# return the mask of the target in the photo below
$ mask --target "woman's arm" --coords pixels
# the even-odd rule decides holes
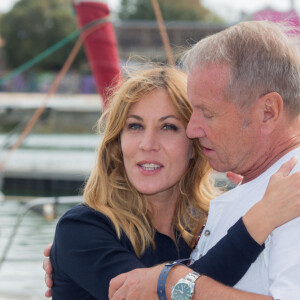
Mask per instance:
[[[82,299],[84,295],[91,295],[97,299],[108,299],[108,294],[109,282],[113,277],[136,268],[146,267],[136,256],[128,239],[123,239],[119,240],[110,221],[104,215],[99,213],[84,205],[80,205],[72,209],[66,214],[58,222],[50,257],[53,270],[53,282],[52,293],[53,299]]]
[[[188,267],[201,274],[203,274],[214,279],[219,282],[231,286],[235,285],[242,277],[264,248],[264,245],[259,245],[252,237],[247,230],[241,217],[228,231],[224,237],[202,257]]]

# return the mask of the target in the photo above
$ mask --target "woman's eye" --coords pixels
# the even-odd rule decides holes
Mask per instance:
[[[176,125],[172,124],[164,124],[163,129],[166,130],[170,130],[177,131],[178,129],[178,127]]]
[[[128,124],[127,128],[130,130],[138,130],[142,128],[142,125],[138,123],[132,123]]]

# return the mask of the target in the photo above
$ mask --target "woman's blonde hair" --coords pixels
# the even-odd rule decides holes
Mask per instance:
[[[129,181],[124,167],[120,142],[120,135],[125,125],[127,115],[131,105],[157,89],[165,89],[183,122],[186,127],[192,113],[192,109],[187,97],[186,90],[187,78],[185,73],[174,68],[168,67],[156,67],[136,73],[128,79],[112,94],[109,106],[105,114],[100,119],[98,123],[99,131],[105,119],[105,128],[102,142],[98,151],[96,163],[84,190],[84,198],[87,204],[94,209],[106,215],[114,225],[119,239],[123,231],[127,235],[133,246],[136,254],[139,258],[150,244],[155,248],[154,238],[155,230],[150,221],[146,199],[134,187]],[[188,168],[179,183],[180,194],[176,206],[174,218],[174,226],[179,231],[186,242],[192,247],[199,233],[207,215],[209,201],[214,195],[215,190],[209,176],[210,168],[207,160],[203,154],[198,140],[193,140],[194,156],[190,161]]]

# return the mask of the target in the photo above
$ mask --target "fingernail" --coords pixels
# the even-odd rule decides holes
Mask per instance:
[[[292,159],[294,161],[298,161],[298,157],[297,156],[293,156]]]

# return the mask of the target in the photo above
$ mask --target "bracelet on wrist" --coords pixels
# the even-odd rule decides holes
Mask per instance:
[[[174,261],[175,262],[165,264],[159,276],[157,286],[157,291],[158,299],[161,300],[167,300],[165,288],[167,277],[170,270],[175,266],[181,264],[183,265],[182,262],[190,260],[189,259],[189,258],[187,259],[181,259]]]

